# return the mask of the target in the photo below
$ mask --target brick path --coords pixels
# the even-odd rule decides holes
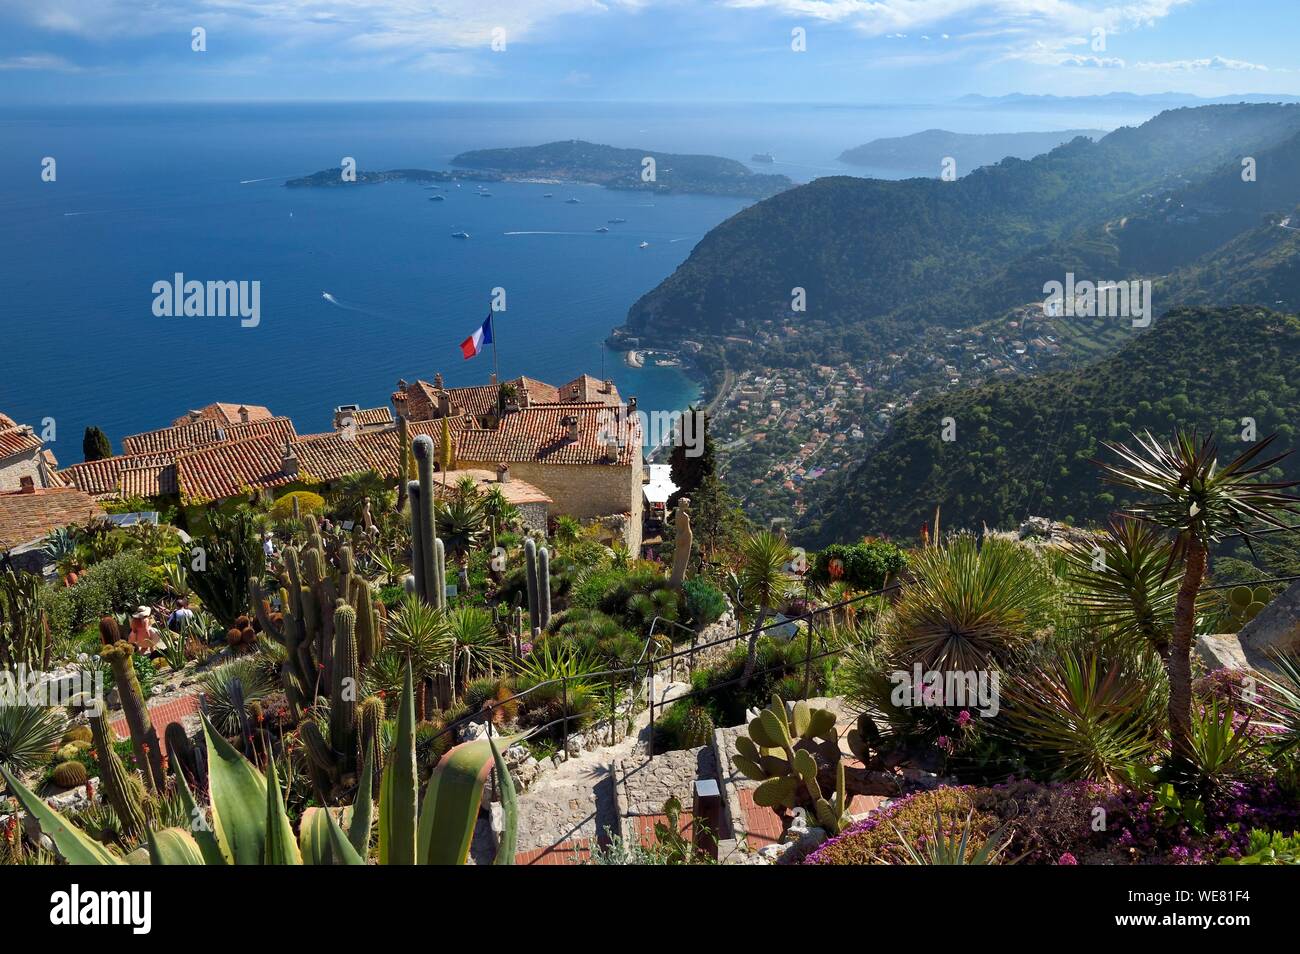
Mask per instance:
[[[150,720],[157,733],[160,745],[164,754],[166,753],[165,731],[168,725],[174,722],[183,722],[184,718],[199,712],[198,695],[190,694],[169,699],[149,708]],[[111,722],[111,726],[118,739],[129,737],[129,728],[124,716]]]

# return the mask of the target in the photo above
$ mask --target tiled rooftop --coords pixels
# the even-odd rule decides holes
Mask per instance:
[[[0,493],[0,552],[41,538],[53,530],[71,524],[82,524],[105,512],[91,497],[76,488],[46,488],[28,492]]]

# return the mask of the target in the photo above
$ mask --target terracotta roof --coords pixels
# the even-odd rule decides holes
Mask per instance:
[[[160,454],[124,455],[71,465],[58,472],[64,481],[86,493],[98,497],[114,497],[118,495],[121,476],[124,471],[165,466],[173,462],[176,456],[170,452]]]
[[[0,493],[0,552],[39,539],[55,529],[69,525],[85,523],[104,514],[103,509],[85,493],[74,488],[46,488],[26,493],[20,492]]]
[[[366,427],[374,427],[392,424],[394,419],[390,408],[385,406],[358,410],[351,414],[354,425],[359,428]]]
[[[468,387],[439,388],[425,380],[418,380],[401,390],[394,392],[393,401],[398,404],[405,402],[410,420],[426,420],[432,418],[440,407],[440,392],[446,393],[453,416],[460,416],[467,413],[479,417],[495,411],[499,386],[494,384]],[[522,399],[526,394],[528,405],[566,403],[600,403],[615,405],[623,403],[616,387],[605,393],[604,382],[590,375],[584,374],[560,387],[524,375],[502,383],[513,386]]]
[[[610,391],[605,392],[605,382],[590,375],[584,374],[562,386],[558,389],[560,401],[594,402],[612,405],[623,403],[615,386],[610,381]]]
[[[318,435],[310,435],[292,443],[292,448],[298,458],[300,475],[307,476],[323,481],[334,480],[351,473],[359,473],[371,469],[370,462],[358,446],[358,435],[348,438],[336,432]]]
[[[193,422],[126,436],[122,440],[124,454],[128,455],[177,450],[216,443],[226,438],[221,423],[210,419],[201,419]]]
[[[13,425],[0,429],[0,459],[21,454],[25,454],[42,447],[42,441],[36,435],[31,427],[23,425]]]
[[[447,488],[444,492],[440,476],[435,482],[435,496],[441,496],[453,492],[459,482],[467,476],[474,479],[476,489],[481,493],[486,493],[495,488],[500,488],[506,500],[515,505],[534,503],[551,504],[554,500],[536,486],[512,477],[507,483],[499,483],[495,471],[468,468],[447,471]]]
[[[296,439],[298,435],[291,420],[286,417],[272,417],[243,423],[232,423],[224,428],[227,440],[237,440],[255,436],[270,435],[276,437],[282,443]]]
[[[154,497],[177,494],[176,468],[174,464],[158,465],[123,469],[119,476],[119,494],[121,498]]]
[[[250,422],[270,419],[274,416],[266,406],[216,402],[196,410],[192,410],[174,421],[172,426],[180,426],[201,419],[214,421],[220,424],[237,424],[242,422],[241,410],[246,412]]]
[[[275,487],[294,480],[282,472],[284,445],[273,436],[265,435],[194,450],[178,458],[176,462],[177,487],[183,499],[190,501],[219,500],[239,495],[251,489]]]
[[[455,432],[457,460],[491,462],[510,462],[531,461],[562,464],[591,464],[606,463],[606,451],[601,439],[603,430],[618,429],[604,417],[612,412],[605,404],[587,403],[583,404],[554,404],[531,407],[506,415],[496,430],[476,429]],[[637,420],[634,415],[626,425],[626,434],[618,453],[617,464],[625,466],[630,465],[641,438]],[[569,437],[570,429],[564,421],[570,417],[577,418],[578,438]],[[626,421],[625,412],[615,409],[620,422]]]
[[[15,421],[7,415],[0,413],[0,429],[10,428],[17,426]]]

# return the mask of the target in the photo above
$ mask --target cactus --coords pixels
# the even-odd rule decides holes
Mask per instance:
[[[55,766],[52,772],[51,777],[54,783],[63,788],[74,788],[85,784],[89,777],[86,767],[79,761],[66,761]]]
[[[789,709],[775,693],[770,706],[749,723],[748,734],[737,737],[734,764],[746,776],[761,783],[753,794],[755,805],[787,809],[800,805],[811,808],[820,824],[835,835],[849,823],[844,767],[839,753],[835,714],[832,710],[812,708],[802,699]],[[824,797],[820,778],[834,770],[835,792],[831,798]]]
[[[546,627],[549,623],[551,615],[550,567],[550,554],[546,548],[539,548],[535,540],[530,538],[524,542],[527,587],[531,633],[535,634]]]
[[[183,772],[190,786],[197,785],[200,777],[198,758],[193,744],[182,722],[170,722],[164,732],[169,761],[174,771]]]
[[[371,793],[374,798],[379,796],[379,782],[382,775],[383,759],[382,724],[385,713],[385,702],[380,696],[369,696],[357,705],[357,743],[356,764],[359,770],[364,771],[368,754],[372,765]],[[358,793],[363,792],[363,780],[358,781]]]
[[[446,590],[445,571],[445,548],[436,531],[434,486],[432,481],[433,443],[426,435],[415,438],[412,449],[417,465],[418,481],[407,482],[407,492],[411,502],[412,569],[417,592],[422,600],[431,606],[444,607]]]
[[[111,666],[130,734],[137,763],[143,772],[146,783],[152,790],[161,790],[165,783],[165,776],[157,733],[152,724],[132,663],[134,647],[126,640],[120,640],[101,650],[101,657]]]
[[[64,734],[61,741],[64,745],[75,742],[84,742],[89,743],[93,740],[93,736],[90,727],[84,724],[71,726]]]
[[[97,761],[105,796],[120,821],[123,831],[130,837],[137,837],[145,830],[146,820],[144,787],[137,776],[126,769],[114,748],[115,737],[106,715],[102,710],[91,722]]]
[[[330,707],[330,746],[342,756],[342,771],[351,771],[354,756],[356,711],[359,680],[356,635],[356,611],[343,603],[335,611],[335,635],[333,676]]]
[[[710,744],[716,727],[712,718],[707,710],[698,706],[691,706],[682,724],[678,739],[679,745],[684,748],[696,748]]]

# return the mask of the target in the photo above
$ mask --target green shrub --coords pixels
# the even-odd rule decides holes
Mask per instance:
[[[715,622],[726,612],[727,606],[726,598],[722,591],[706,580],[698,577],[692,577],[683,583],[683,598],[686,622],[698,630]]]
[[[908,565],[903,551],[896,545],[886,540],[871,540],[855,544],[832,544],[817,554],[810,572],[810,580],[823,586],[841,581],[858,590],[869,591],[882,589],[888,576],[896,576]]]
[[[85,571],[74,586],[49,590],[47,605],[51,628],[57,638],[65,639],[72,638],[105,615],[125,613],[140,605],[151,603],[163,595],[164,587],[151,571],[148,561],[136,553],[124,552],[106,558]]]
[[[298,502],[300,515],[319,515],[324,512],[326,503],[323,497],[311,491],[293,491],[278,498],[271,509],[271,517],[276,520],[286,520],[292,517],[294,500]]]

